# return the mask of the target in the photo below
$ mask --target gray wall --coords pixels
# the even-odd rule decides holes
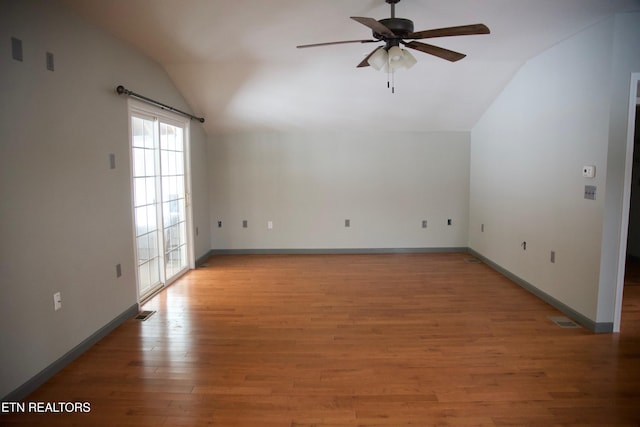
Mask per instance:
[[[596,322],[611,322],[621,205],[629,72],[640,71],[638,13],[605,20],[526,63],[471,133],[269,132],[206,136],[200,125],[192,124],[192,180],[196,258],[212,249],[442,248],[468,246]],[[4,298],[0,299],[0,397],[8,394],[136,304],[126,101],[112,92],[118,83],[188,111],[186,104],[161,67],[67,11],[55,1],[0,1],[0,146],[0,280]],[[12,61],[9,41],[12,36],[24,40],[24,62]],[[581,197],[585,183],[598,185],[598,200],[588,202]],[[597,165],[596,179],[584,180],[579,170],[586,164]],[[55,53],[56,72],[44,69],[46,51]],[[54,313],[52,294],[61,291],[64,308]],[[118,169],[109,170],[109,153],[117,155]],[[115,264],[122,263],[124,276],[116,279]],[[549,263],[549,251],[556,250],[556,264]],[[344,219],[351,219],[351,228],[344,228]],[[249,229],[242,229],[242,220],[249,221]],[[421,229],[422,220],[428,220],[428,229]],[[519,247],[526,240],[527,252]]]
[[[137,300],[134,265],[127,107],[126,99],[115,95],[114,88],[118,84],[184,109],[188,108],[161,67],[67,11],[55,1],[1,1],[0,6],[0,148],[0,275],[2,294],[0,301],[0,396],[5,396],[29,380],[135,304]],[[209,222],[206,168],[206,139],[200,125],[192,124],[194,224],[208,231]],[[11,58],[10,37],[23,40],[24,59],[21,63]],[[196,238],[196,255],[201,256],[211,248],[207,231]],[[45,70],[45,51],[55,55],[55,72]],[[53,293],[62,292],[62,310],[53,310]],[[109,169],[109,153],[116,154],[117,169]],[[115,266],[122,264],[123,276],[117,279]]]
[[[210,230],[211,226],[209,218],[209,172],[208,157],[207,136],[202,125],[194,123],[192,120],[190,128],[190,145],[191,182],[193,225],[192,233],[194,246],[194,256],[196,260],[205,257],[211,249]]]
[[[610,51],[611,75],[609,85],[610,94],[609,101],[610,109],[608,134],[605,205],[603,229],[602,257],[600,261],[600,280],[597,317],[598,321],[607,321],[614,318],[615,312],[618,265],[621,237],[622,206],[624,194],[624,179],[628,129],[630,82],[631,73],[640,71],[640,13],[617,14],[612,20],[612,45]]]
[[[420,133],[328,132],[248,133],[211,136],[209,144],[210,168],[210,193],[213,248],[218,250],[259,249],[423,248],[466,247],[469,191],[469,132]],[[345,219],[351,220],[351,228],[345,228]],[[248,220],[248,228],[242,228],[242,220]],[[267,221],[273,221],[273,229],[267,229]],[[426,229],[421,228],[423,219],[428,221]],[[218,220],[223,222],[223,228],[216,227]],[[452,219],[452,226],[447,225],[447,219]]]
[[[469,245],[473,249],[594,322],[604,323],[613,322],[617,253],[619,242],[630,73],[640,69],[640,52],[637,48],[640,37],[640,14],[618,15],[595,25],[530,60],[517,74],[473,129],[471,140],[471,181]],[[596,185],[598,190],[595,201],[584,199],[584,185]],[[595,179],[582,178],[582,165],[596,165]],[[550,263],[550,251],[556,252],[556,263]],[[520,245],[527,241],[526,252]]]

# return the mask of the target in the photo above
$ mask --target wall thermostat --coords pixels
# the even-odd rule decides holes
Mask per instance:
[[[588,178],[594,178],[595,176],[596,170],[595,166],[591,165],[586,165],[588,166],[583,166],[582,171],[582,173],[583,177]]]

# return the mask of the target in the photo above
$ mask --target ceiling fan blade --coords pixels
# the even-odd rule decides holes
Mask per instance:
[[[368,61],[378,50],[383,48],[383,46],[378,46],[380,47],[375,48],[362,62],[358,64],[357,68],[360,68],[370,66],[369,62]]]
[[[392,37],[396,35],[388,28],[376,20],[372,18],[364,17],[352,17],[350,18],[368,27],[378,34]]]
[[[333,45],[341,44],[356,43],[368,43],[377,42],[380,40],[374,40],[368,39],[366,40],[352,40],[344,41],[328,42],[311,44],[301,45],[295,46],[298,48],[305,48],[322,46]]]
[[[453,51],[436,46],[415,41],[410,42],[403,42],[404,45],[410,48],[426,53],[436,56],[449,61],[454,62],[463,59],[467,55],[457,52]]]
[[[483,24],[474,24],[470,25],[459,26],[434,29],[410,33],[404,38],[411,39],[420,39],[441,37],[456,36],[468,35],[489,34],[490,32],[489,28]]]

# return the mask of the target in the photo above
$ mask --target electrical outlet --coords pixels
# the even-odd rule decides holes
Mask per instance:
[[[223,225],[222,221],[218,221],[218,228],[222,228],[222,223]]]
[[[248,228],[248,220],[243,220],[242,223],[242,227],[244,228]]]
[[[57,311],[61,309],[62,305],[61,293],[60,292],[56,292],[53,296],[54,302],[54,310]]]
[[[551,263],[555,263],[555,251],[551,251],[550,254],[550,261]]]
[[[427,220],[423,220],[422,223],[422,228],[427,228]]]
[[[22,40],[14,37],[11,37],[11,45],[12,57],[14,60],[22,62],[23,60],[23,55]]]
[[[350,226],[350,219],[345,219],[345,228],[349,228]]]
[[[116,264],[116,277],[119,278],[122,276],[122,269],[121,264]]]
[[[484,232],[485,230],[485,225],[483,224],[481,224],[481,232]]]
[[[267,227],[269,230],[273,229],[273,221],[268,221],[267,223]]]
[[[448,219],[447,221],[447,225],[450,226],[452,225],[452,219]]]

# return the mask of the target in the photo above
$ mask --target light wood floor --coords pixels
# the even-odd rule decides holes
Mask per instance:
[[[562,329],[547,318],[562,314],[482,264],[467,263],[467,254],[404,254],[400,255],[270,256],[223,256],[210,259],[207,267],[193,271],[142,308],[158,312],[146,321],[129,320],[34,393],[26,401],[90,401],[90,414],[0,415],[0,425],[57,426],[222,426],[283,427],[370,426],[640,426],[640,286],[627,286],[622,334],[595,335],[584,329]]]

